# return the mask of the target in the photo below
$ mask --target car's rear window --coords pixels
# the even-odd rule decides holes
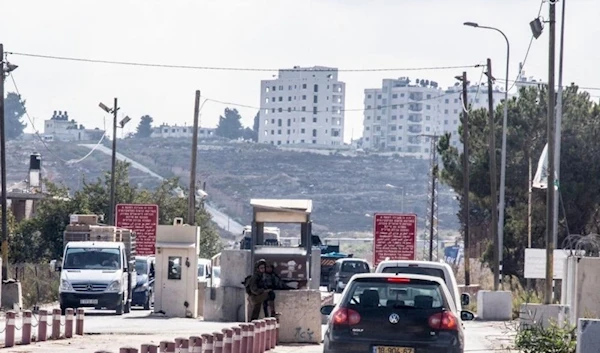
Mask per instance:
[[[365,262],[357,261],[344,261],[342,264],[341,268],[341,272],[360,273],[364,273],[369,272],[369,268]]]
[[[392,279],[384,278],[372,278],[355,280],[347,295],[344,300],[347,305],[362,307],[366,308],[371,307],[393,307],[397,308],[402,307],[425,309],[433,309],[444,308],[446,305],[444,299],[442,290],[439,283],[421,280],[402,280],[397,277]]]
[[[440,278],[444,281],[446,281],[443,269],[434,268],[411,266],[390,266],[388,267],[384,267],[382,273],[387,273],[414,274],[427,275]]]

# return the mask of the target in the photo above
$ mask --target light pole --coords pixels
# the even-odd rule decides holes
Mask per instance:
[[[111,166],[111,182],[109,207],[108,224],[115,226],[115,216],[116,180],[115,176],[116,168],[116,156],[117,122],[117,113],[119,109],[118,105],[117,98],[114,98],[114,107],[110,108],[103,103],[99,103],[99,107],[106,112],[113,114],[112,155]],[[122,128],[132,119],[127,116],[119,122],[119,126]]]
[[[503,251],[503,237],[504,223],[505,201],[506,166],[506,150],[507,128],[508,102],[509,62],[510,58],[510,44],[508,39],[504,32],[499,29],[494,27],[482,26],[473,22],[465,22],[464,25],[476,28],[488,29],[496,31],[502,35],[505,39],[507,48],[506,61],[505,86],[505,99],[503,113],[502,138],[501,163],[499,199],[499,207],[498,223],[497,227],[498,231],[498,236],[499,268],[497,269],[499,272],[499,279],[502,283]]]
[[[404,213],[404,202],[405,192],[404,187],[401,187],[395,186],[391,184],[388,184],[384,185],[388,188],[399,189],[401,189],[401,213]]]

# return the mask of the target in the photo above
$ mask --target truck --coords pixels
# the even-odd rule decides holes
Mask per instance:
[[[131,308],[133,290],[137,282],[135,265],[136,245],[136,234],[131,230],[104,225],[98,223],[98,217],[94,215],[71,215],[70,223],[64,232],[63,238],[64,250],[62,260],[56,270],[60,272],[59,295],[60,306],[63,316],[67,308],[92,307],[98,309],[104,308],[115,311],[117,315],[130,312]]]

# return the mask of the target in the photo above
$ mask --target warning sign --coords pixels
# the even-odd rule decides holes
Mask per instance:
[[[158,222],[158,205],[148,204],[116,204],[116,226],[132,230],[136,233],[137,251],[138,255],[146,256],[155,254],[156,234]]]
[[[379,263],[387,258],[390,260],[416,260],[416,230],[417,216],[414,214],[374,214],[374,266],[377,266]]]

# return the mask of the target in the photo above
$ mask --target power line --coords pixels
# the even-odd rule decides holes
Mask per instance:
[[[312,68],[285,69],[265,68],[236,67],[196,66],[190,65],[168,64],[134,62],[84,58],[29,53],[17,52],[6,52],[6,54],[44,59],[48,59],[80,62],[130,66],[164,68],[214,71],[243,71],[262,72],[285,71],[327,72],[335,71],[342,72],[374,72],[397,71],[416,71],[435,70],[462,69],[479,67],[479,64],[470,65],[450,66],[417,67],[403,68],[367,68],[361,69],[357,68],[353,69]]]
[[[507,80],[510,82],[517,83],[521,83],[524,85],[530,86],[547,85],[547,82],[542,81],[534,82],[523,81],[515,80]],[[575,85],[579,88],[577,89],[585,90],[600,91],[600,87],[591,87],[581,86]],[[505,82],[506,80],[504,79],[496,78],[496,81]]]
[[[50,149],[46,142],[35,127],[33,119],[30,116],[26,108],[23,104],[24,111],[27,118],[31,124],[31,126],[34,131],[34,135],[42,142],[44,146],[54,157],[63,162],[67,164],[73,164],[78,163],[84,160],[90,156],[100,145],[106,135],[105,131],[99,141],[93,149],[87,154],[82,158],[70,160],[66,160],[57,155],[52,149]],[[15,79],[14,77],[14,73],[11,72],[10,75],[13,85],[17,94],[21,97],[21,94]]]

